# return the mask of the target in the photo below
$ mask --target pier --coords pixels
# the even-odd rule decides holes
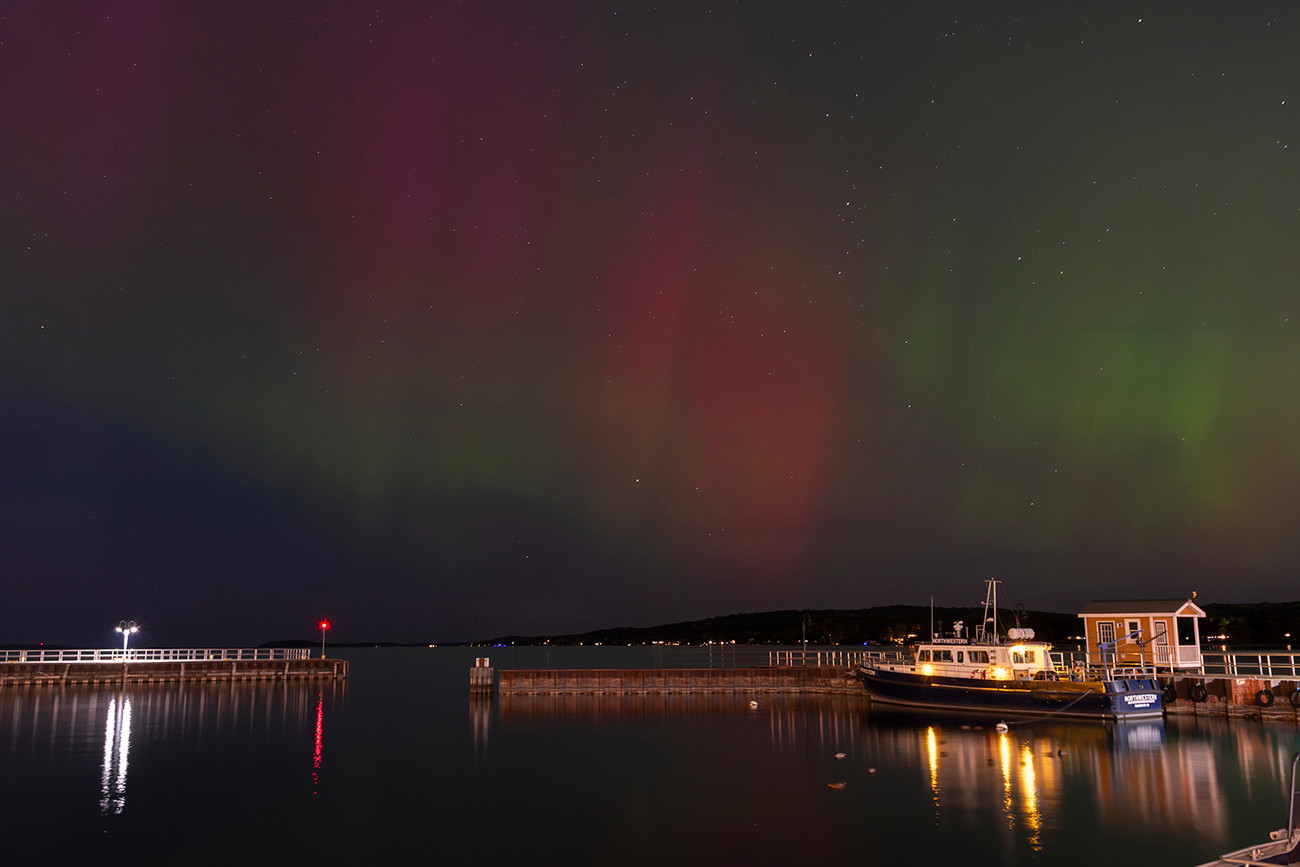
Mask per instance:
[[[320,678],[339,679],[348,677],[348,661],[340,659],[311,658],[309,650],[256,648],[230,649],[186,649],[92,650],[30,650],[0,651],[0,687],[15,685],[124,684],[219,681],[280,680]]]
[[[493,669],[486,658],[479,658],[471,672],[471,692],[478,696],[623,695],[735,693],[740,694],[785,693],[854,695],[869,700],[858,679],[849,674],[856,665],[882,658],[902,657],[901,651],[820,650],[772,650],[765,653],[767,665],[751,653],[748,666],[709,668],[666,667],[606,669]],[[1249,654],[1207,653],[1200,670],[1113,670],[1114,676],[1154,676],[1163,687],[1165,714],[1219,716],[1300,723],[1300,657],[1294,654]],[[1052,654],[1055,667],[1068,679],[1074,660],[1072,654]]]
[[[500,670],[496,672],[495,683],[497,691],[503,695],[590,694],[741,693],[824,693],[865,695],[858,681],[839,667],[758,667],[752,668],[678,669],[537,669]]]

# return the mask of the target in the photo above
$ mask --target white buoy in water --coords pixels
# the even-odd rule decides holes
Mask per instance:
[[[847,755],[843,752],[838,752],[834,754],[834,759],[844,759]]]
[[[837,790],[845,788],[846,784],[845,782],[832,782],[827,784],[829,787]]]
[[[1002,722],[996,723],[995,730],[998,732],[1004,732],[1008,731],[1008,727],[1006,723]]]
[[[755,700],[751,700],[749,703],[749,707],[752,709],[756,709],[758,706],[758,702]]]

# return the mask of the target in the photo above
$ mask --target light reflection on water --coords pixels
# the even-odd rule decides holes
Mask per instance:
[[[1152,854],[1151,863],[1194,864],[1261,838],[1285,820],[1283,793],[1291,753],[1300,748],[1296,725],[1185,718],[1125,725],[1041,722],[996,732],[992,722],[874,710],[860,697],[759,695],[519,696],[470,700],[467,674],[476,650],[457,651],[354,651],[351,681],[166,685],[128,688],[4,688],[0,693],[0,814],[7,818],[6,852],[52,863],[208,864],[255,863],[398,859],[413,842],[450,862],[604,864],[830,863],[889,864],[961,857],[962,864],[1094,864],[1131,845]]]
[[[104,754],[102,770],[100,810],[104,814],[119,814],[124,810],[131,734],[131,697],[123,692],[110,699],[104,738]]]

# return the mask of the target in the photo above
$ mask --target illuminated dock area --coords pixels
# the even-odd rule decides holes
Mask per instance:
[[[105,683],[128,684],[179,682],[314,679],[338,679],[348,677],[348,661],[340,659],[311,658],[309,651],[301,649],[185,649],[104,650],[0,650],[0,687],[15,685],[56,685]]]

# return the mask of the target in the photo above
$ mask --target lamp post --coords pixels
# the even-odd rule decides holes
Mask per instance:
[[[122,621],[115,627],[115,631],[123,635],[123,656],[125,661],[129,636],[139,630],[139,628],[134,620],[130,621]]]
[[[325,632],[330,626],[328,619],[323,619],[318,623],[318,627],[321,631],[322,637],[322,659],[325,659]]]

